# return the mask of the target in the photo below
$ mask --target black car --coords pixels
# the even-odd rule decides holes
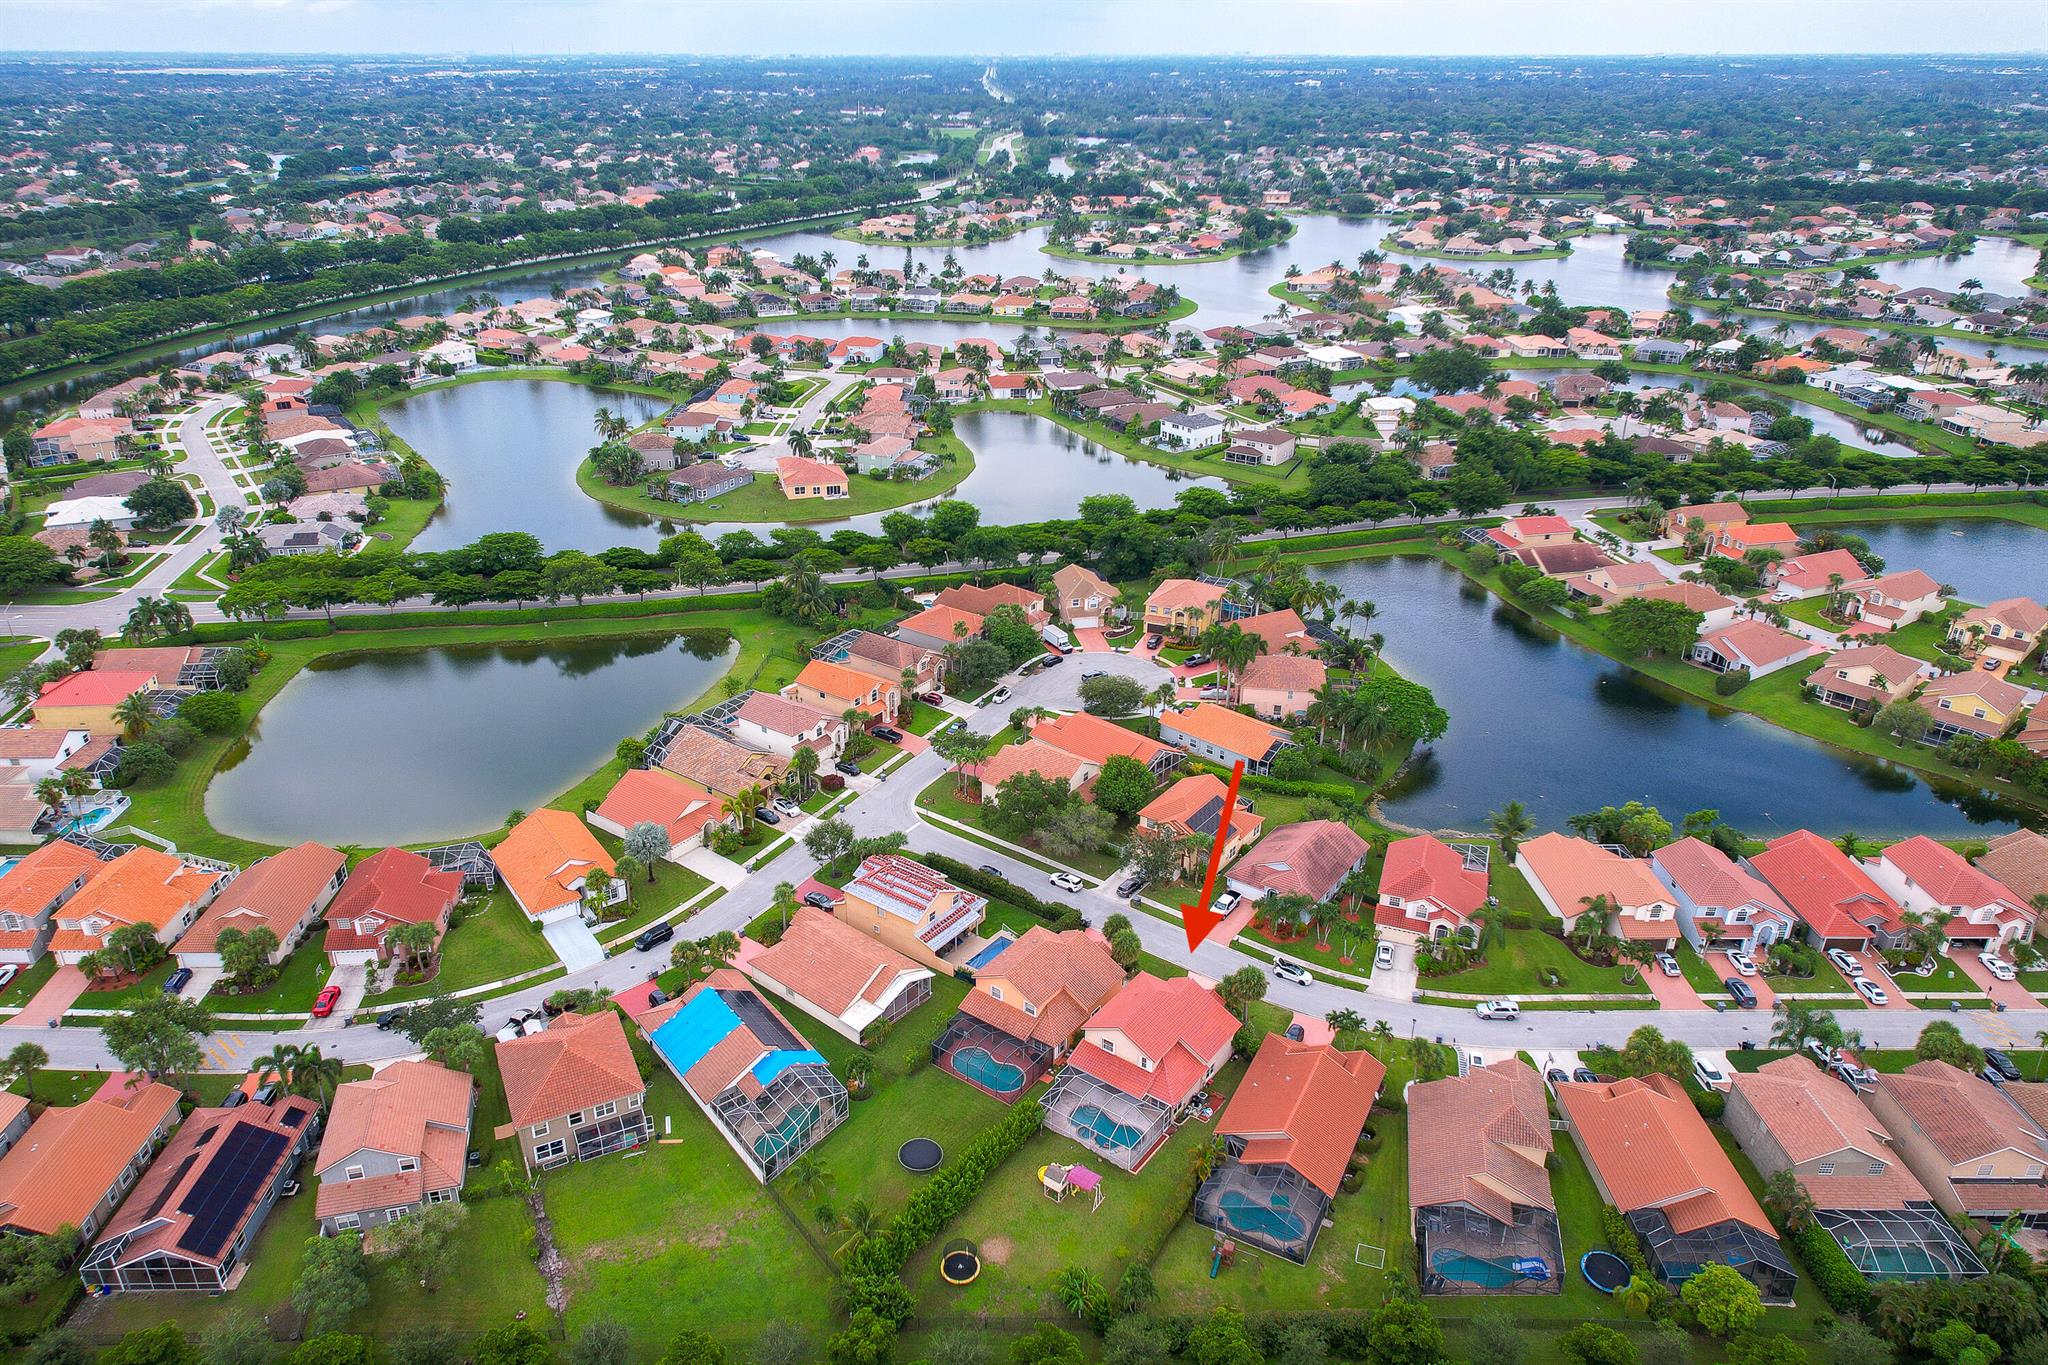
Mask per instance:
[[[804,904],[828,912],[833,908],[835,903],[831,897],[822,892],[812,891],[804,894],[802,900]]]
[[[409,1014],[407,1010],[392,1010],[380,1015],[375,1023],[379,1031],[388,1031],[401,1025]]]
[[[981,873],[987,876],[1000,878],[1004,875],[1000,870],[990,865],[981,865],[978,869]]]
[[[1589,1068],[1581,1066],[1575,1069],[1572,1074],[1573,1081],[1580,1083],[1595,1083],[1597,1078],[1594,1072]]]
[[[649,927],[636,936],[635,945],[638,951],[646,952],[663,943],[673,939],[676,931],[674,925],[665,923]]]
[[[2006,1081],[2021,1081],[2022,1074],[2008,1054],[1996,1048],[1984,1048],[1983,1055],[1987,1067],[1995,1072]]]
[[[169,974],[163,984],[163,992],[168,995],[179,995],[193,977],[192,969],[180,967]]]
[[[1724,986],[1739,1008],[1750,1009],[1757,1007],[1757,997],[1751,988],[1738,976],[1730,976],[1724,980]]]
[[[1567,1083],[1571,1078],[1563,1068],[1552,1067],[1546,1071],[1546,1081],[1553,1086],[1558,1084]]]
[[[1146,879],[1142,876],[1133,876],[1120,883],[1115,889],[1115,894],[1118,898],[1127,900],[1133,898],[1146,884]]]
[[[1064,662],[1064,656],[1057,654],[1046,656],[1042,667],[1049,668],[1056,667]]]
[[[839,760],[833,765],[836,772],[849,776],[856,776],[861,775],[861,770],[857,763],[846,760]]]
[[[755,817],[759,822],[772,826],[780,825],[782,817],[770,807],[764,807],[755,812]]]
[[[886,725],[878,725],[871,728],[869,732],[874,738],[891,744],[900,743],[903,738],[902,731]]]

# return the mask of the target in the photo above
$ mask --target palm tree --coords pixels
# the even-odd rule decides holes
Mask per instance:
[[[99,567],[110,570],[120,562],[121,540],[119,533],[103,519],[94,521],[88,529],[87,540],[89,545],[100,552]]]
[[[262,562],[269,557],[269,551],[260,538],[252,532],[244,531],[229,538],[226,544],[229,560],[228,565],[230,573],[238,573],[244,569]]]
[[[873,1076],[874,1064],[872,1056],[864,1050],[857,1050],[848,1057],[845,1066],[844,1082],[851,1088],[856,1090],[865,1088]]]
[[[1766,1180],[1762,1201],[1765,1211],[1778,1226],[1788,1233],[1797,1233],[1812,1220],[1815,1210],[1815,1202],[1790,1167],[1778,1171]]]
[[[1523,803],[1518,800],[1511,800],[1489,817],[1490,831],[1507,859],[1512,860],[1521,842],[1526,839],[1533,828],[1533,820]]]
[[[256,1070],[259,1087],[274,1082],[280,1084],[288,1091],[292,1090],[301,1049],[294,1045],[280,1043],[274,1045],[270,1053],[259,1061]]]
[[[845,1235],[837,1251],[843,1259],[881,1230],[883,1219],[866,1199],[857,1198],[849,1206],[845,1214],[838,1219],[838,1230]]]
[[[121,724],[125,738],[132,742],[142,737],[156,723],[157,716],[146,692],[138,690],[122,700],[112,711],[113,718]]]
[[[158,599],[147,596],[138,597],[125,620],[122,630],[124,636],[135,639],[145,638],[153,632],[158,624]]]
[[[813,1155],[805,1154],[786,1168],[790,1182],[806,1200],[816,1198],[829,1186],[830,1177]]]
[[[63,816],[70,795],[64,781],[60,776],[52,775],[40,779],[35,785],[34,791],[37,800],[54,815]]]
[[[299,1051],[289,1089],[295,1094],[314,1099],[324,1109],[330,1104],[341,1081],[346,1066],[339,1057],[324,1057],[319,1046],[308,1046]]]

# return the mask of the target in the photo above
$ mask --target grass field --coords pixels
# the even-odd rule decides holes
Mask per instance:
[[[1623,967],[1599,967],[1584,962],[1562,941],[1541,930],[1509,930],[1504,944],[1489,946],[1487,963],[1457,974],[1426,978],[1427,989],[1475,994],[1519,995],[1528,993],[1603,994],[1647,995],[1648,989],[1639,979],[1632,985],[1623,983]],[[1553,970],[1561,976],[1561,983],[1554,986],[1546,983],[1542,973]]]
[[[529,921],[502,885],[490,894],[480,911],[468,914],[447,933],[439,973],[429,982],[393,988],[366,999],[365,1006],[372,1007],[425,998],[501,980],[515,974],[556,964],[557,958],[538,928]]]

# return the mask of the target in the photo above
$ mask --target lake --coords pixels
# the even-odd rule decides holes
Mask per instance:
[[[2008,804],[1963,788],[1938,792],[1909,770],[1834,750],[1744,714],[1706,706],[1578,646],[1506,605],[1447,566],[1428,556],[1396,556],[1337,564],[1311,570],[1351,598],[1372,600],[1379,608],[1369,627],[1386,635],[1385,658],[1397,671],[1429,687],[1451,716],[1448,733],[1410,766],[1382,804],[1386,815],[1398,823],[1432,829],[1483,830],[1488,814],[1510,798],[1522,800],[1540,828],[1558,829],[1570,815],[1636,799],[1657,806],[1675,824],[1691,810],[1711,807],[1747,833],[1767,838],[1805,825],[1829,833],[1961,835],[1983,822],[2010,828],[2019,816]]]
[[[499,826],[509,810],[540,807],[610,759],[619,739],[646,731],[668,711],[701,697],[726,672],[739,646],[715,630],[675,636],[640,636],[558,645],[452,646],[425,650],[358,654],[313,663],[287,683],[257,717],[247,742],[233,750],[206,790],[206,816],[222,831],[267,843],[396,844],[472,836]]]
[[[2019,522],[1990,518],[1954,518],[1933,520],[1832,523],[1827,528],[1863,537],[1884,560],[1888,571],[1921,568],[1939,582],[1953,586],[1963,600],[1978,604],[2024,595],[2038,600],[2048,593],[2048,532]]]

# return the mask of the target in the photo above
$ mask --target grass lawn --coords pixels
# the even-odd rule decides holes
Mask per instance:
[[[88,990],[78,996],[73,1009],[121,1009],[161,993],[164,983],[176,966],[175,958],[168,957],[144,975],[124,985],[106,990]]]
[[[951,712],[914,699],[907,702],[903,716],[899,718],[898,726],[918,736],[928,736],[946,722],[954,718]]]
[[[425,998],[492,982],[521,972],[551,965],[558,961],[538,928],[515,905],[508,890],[501,886],[492,893],[481,911],[471,912],[447,933],[439,974],[429,982],[388,989],[366,1000],[372,1006]]]
[[[543,1191],[557,1241],[569,1261],[569,1328],[572,1334],[594,1320],[615,1320],[633,1337],[633,1359],[653,1359],[683,1323],[707,1331],[743,1359],[765,1325],[774,1321],[796,1328],[819,1342],[840,1325],[832,1300],[833,1272],[665,1070],[653,1079],[646,1104],[658,1140],[638,1155],[604,1158],[543,1177]]]
[[[1982,988],[1952,960],[1942,957],[1936,961],[1934,970],[1930,975],[1922,976],[1912,971],[1902,971],[1890,974],[1890,983],[1905,995],[1934,994],[1982,995]],[[1883,973],[1875,977],[1882,984],[1887,984]]]
[[[955,777],[950,773],[940,777],[918,794],[917,804],[920,808],[959,822],[977,830],[985,830],[984,809],[980,804],[964,800],[955,794]],[[1104,849],[1097,849],[1082,854],[1059,858],[1040,853],[1039,858],[1052,864],[1069,866],[1098,881],[1111,877],[1120,865],[1120,858]]]
[[[1597,967],[1583,962],[1560,940],[1540,930],[1510,930],[1503,945],[1489,948],[1489,959],[1484,965],[1451,975],[1425,978],[1426,989],[1485,995],[1515,995],[1528,993],[1603,994],[1648,994],[1647,987],[1639,980],[1633,985],[1623,984],[1623,967]],[[1561,983],[1552,987],[1541,974],[1548,968],[1561,976]]]
[[[13,1094],[32,1095],[35,1100],[47,1104],[65,1106],[75,1105],[92,1096],[106,1080],[110,1073],[102,1071],[82,1071],[42,1068],[34,1073],[32,1086],[24,1079],[17,1079],[6,1088]]]
[[[286,962],[277,980],[264,990],[247,996],[226,994],[217,989],[209,995],[207,1003],[215,1011],[224,1013],[259,1012],[306,1014],[311,1010],[315,998],[330,974],[328,958],[318,943],[303,943]]]
[[[681,504],[649,496],[641,486],[621,487],[605,484],[587,458],[578,465],[575,476],[580,489],[599,502],[670,522],[712,521],[761,522],[795,524],[887,510],[938,497],[961,483],[974,470],[974,459],[963,443],[952,443],[957,459],[940,465],[937,472],[923,479],[901,481],[858,473],[849,474],[849,497],[842,499],[787,499],[773,474],[755,473],[751,485],[703,502]]]
[[[0,1007],[18,1008],[26,1004],[54,974],[57,965],[54,954],[46,953],[36,963],[20,970],[4,990],[0,990]]]
[[[929,1137],[939,1142],[949,1160],[960,1153],[975,1136],[1000,1118],[1008,1106],[935,1066],[927,1065],[910,1078],[875,1084],[873,1097],[855,1102],[846,1123],[829,1135],[814,1153],[829,1182],[815,1197],[807,1196],[786,1180],[777,1186],[803,1217],[810,1217],[819,1199],[842,1212],[855,1200],[864,1200],[885,1217],[900,1213],[913,1191],[930,1177],[909,1172],[898,1161],[898,1148],[912,1137]],[[931,1013],[941,1029],[955,1009],[934,1001],[920,1007],[919,1014]],[[903,1050],[893,1036],[881,1049],[892,1054]]]

